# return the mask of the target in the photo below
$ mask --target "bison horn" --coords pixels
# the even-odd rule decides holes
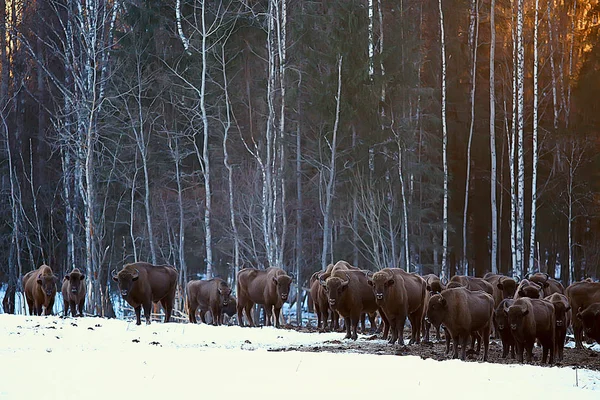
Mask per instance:
[[[138,278],[139,276],[139,271],[136,267],[135,272],[136,273],[132,275],[132,278]]]
[[[326,287],[326,282],[321,275],[320,277],[319,275],[319,283],[324,287]]]
[[[111,272],[111,277],[115,278],[117,276],[116,269],[113,269]]]
[[[517,276],[514,277],[514,278],[518,284],[521,280],[521,277],[517,275]]]
[[[548,281],[550,277],[548,273],[545,273],[546,277],[546,281]]]

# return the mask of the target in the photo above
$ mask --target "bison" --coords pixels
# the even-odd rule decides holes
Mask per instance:
[[[458,358],[458,343],[462,348],[461,360],[466,359],[466,349],[469,337],[474,336],[480,337],[484,344],[483,362],[487,360],[489,345],[489,339],[494,309],[494,301],[492,295],[481,291],[472,291],[463,286],[455,288],[449,288],[430,298],[427,310],[427,318],[435,325],[444,324],[447,334],[454,340],[454,349],[453,358]],[[447,342],[447,353],[449,349],[449,336]]]
[[[64,306],[64,316],[67,317],[70,310],[73,317],[79,316],[83,317],[84,308],[86,293],[85,276],[78,268],[74,268],[69,274],[65,275],[61,288]]]
[[[317,328],[323,330],[335,330],[339,328],[339,315],[337,312],[330,309],[327,296],[323,286],[320,284],[320,280],[325,276],[329,276],[334,265],[330,263],[325,271],[318,271],[313,274],[310,279],[310,296],[313,302],[315,312],[317,315],[318,323]],[[328,329],[328,324],[330,313],[331,315],[331,322]]]
[[[421,276],[409,273],[399,268],[385,268],[373,274],[372,278],[368,279],[368,283],[373,289],[377,305],[380,307],[387,318],[392,332],[389,343],[393,344],[398,340],[399,344],[404,345],[403,335],[406,318],[408,317],[411,323],[411,338],[409,344],[419,343],[421,323],[423,318],[426,293],[426,282]]]
[[[515,293],[513,299],[523,298],[524,297],[528,298],[541,299],[544,297],[543,292],[543,287],[537,283],[526,279],[522,279],[519,284]]]
[[[196,312],[199,308],[202,322],[206,323],[205,315],[207,311],[211,312],[213,325],[222,325],[222,312],[223,308],[228,306],[231,293],[231,289],[225,280],[219,278],[215,278],[208,280],[194,280],[187,283],[186,289],[187,295],[186,302],[188,311],[188,315],[190,323],[196,323]]]
[[[553,304],[544,300],[524,297],[514,300],[514,304],[505,310],[516,345],[517,360],[523,363],[523,352],[526,351],[526,358],[527,362],[531,362],[534,343],[537,338],[543,349],[542,363],[546,363],[549,353],[549,363],[554,364],[555,334],[555,313]]]
[[[287,300],[293,278],[280,268],[274,267],[270,267],[263,270],[248,268],[240,270],[237,276],[237,308],[238,322],[240,326],[244,326],[242,315],[244,310],[251,327],[255,326],[251,312],[254,304],[260,304],[264,306],[266,325],[271,325],[271,317],[274,311],[275,319],[275,326],[279,327],[280,314],[283,303]]]
[[[30,315],[42,315],[42,309],[44,309],[44,315],[51,315],[56,295],[58,278],[49,266],[44,264],[37,269],[29,272],[22,277],[22,285],[24,289],[26,301],[29,309]]]
[[[563,360],[564,348],[567,330],[571,324],[572,316],[571,306],[570,305],[568,299],[565,295],[558,293],[554,293],[551,295],[546,297],[544,300],[551,302],[554,306],[556,327],[555,326],[556,356],[559,362]]]
[[[332,269],[330,276],[326,279],[321,278],[320,282],[327,294],[329,306],[333,310],[338,312],[344,318],[346,330],[346,339],[357,340],[357,334],[358,324],[363,313],[367,313],[371,314],[379,310],[386,329],[383,337],[387,337],[389,327],[386,316],[375,301],[375,296],[371,288],[368,284],[366,274],[359,270],[347,268],[347,263],[342,261],[337,263]]]
[[[422,276],[426,283],[426,289],[427,291],[425,300],[424,311],[427,310],[427,305],[431,296],[445,290],[446,286],[438,276],[434,274],[429,274]],[[429,332],[432,324],[425,316],[425,311],[423,314],[423,320],[422,324],[423,330],[423,339],[425,342],[429,342]],[[436,330],[436,340],[440,340],[441,337],[440,332],[440,325],[435,326]]]
[[[576,319],[580,321],[587,336],[593,339],[600,344],[600,302],[591,304],[584,309],[580,309],[576,315]]]
[[[495,303],[495,307],[497,307],[503,299],[513,298],[517,288],[517,281],[513,278],[506,276],[497,274],[488,273],[484,275],[483,279],[492,285],[493,291],[493,295]]]
[[[509,325],[506,310],[514,303],[514,299],[503,299],[496,308],[494,315],[494,327],[502,342],[503,350],[502,358],[506,358],[510,350],[511,358],[515,359],[515,342]]]
[[[141,326],[141,311],[143,307],[147,325],[151,323],[151,315],[152,303],[160,302],[165,312],[164,323],[169,322],[173,308],[178,276],[177,270],[173,267],[168,265],[155,265],[145,262],[139,262],[125,265],[118,273],[114,270],[112,272],[112,278],[118,284],[121,295],[134,309],[136,314],[136,324]]]
[[[600,282],[592,282],[584,281],[574,283],[567,287],[566,292],[569,302],[573,310],[577,310],[577,312],[584,309],[591,304],[600,302]],[[576,348],[583,349],[583,327],[582,322],[579,318],[575,318],[572,320],[574,336],[576,344]]]
[[[543,289],[543,297],[547,297],[554,293],[565,294],[565,289],[563,285],[559,281],[552,278],[546,273],[527,274],[526,277],[527,279],[540,285]]]
[[[465,287],[470,290],[473,291],[481,290],[493,296],[494,292],[492,285],[488,282],[482,278],[460,275],[456,275],[451,278],[449,284],[448,282],[447,288]]]

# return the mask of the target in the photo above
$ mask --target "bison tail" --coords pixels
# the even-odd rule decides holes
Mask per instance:
[[[308,311],[312,313],[314,312],[314,303],[312,297],[309,292],[307,301]]]

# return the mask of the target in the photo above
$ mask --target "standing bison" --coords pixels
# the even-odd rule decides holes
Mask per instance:
[[[568,299],[565,295],[558,293],[554,293],[544,299],[554,305],[555,315],[555,321],[556,325],[555,330],[556,352],[556,358],[561,362],[563,359],[564,348],[567,330],[571,324],[572,316],[571,306],[570,305]]]
[[[497,307],[494,314],[494,326],[498,335],[500,336],[503,347],[503,351],[502,358],[506,358],[509,352],[511,353],[511,358],[515,359],[515,343],[508,319],[507,312],[509,307],[513,305],[514,301],[513,299],[503,299]]]
[[[539,284],[537,282],[531,281],[527,279],[522,279],[519,284],[513,298],[515,299],[522,298],[527,298],[542,299],[544,296],[543,287]]]
[[[550,364],[554,363],[555,335],[555,322],[554,307],[552,303],[541,299],[533,299],[524,297],[515,300],[512,306],[507,309],[506,312],[512,333],[515,340],[517,357],[518,362],[523,362],[523,352],[526,351],[526,361],[531,363],[532,357],[532,352],[536,337],[543,348],[542,362],[546,363],[548,355]]]
[[[579,312],[594,303],[600,303],[600,282],[593,282],[583,281],[574,283],[567,287],[566,292],[570,304],[573,310]],[[576,348],[583,349],[583,326],[580,318],[574,318],[572,322],[575,340],[576,344]]]
[[[329,277],[325,279],[321,278],[320,282],[327,294],[328,302],[332,310],[336,311],[344,318],[346,331],[346,339],[357,340],[357,334],[358,324],[363,313],[372,314],[379,310],[385,326],[384,338],[387,337],[389,327],[385,314],[376,303],[375,296],[372,289],[367,282],[366,274],[362,271],[354,268],[348,268],[346,261],[339,261],[333,268]]]
[[[26,301],[29,309],[30,315],[42,315],[42,309],[44,309],[44,315],[51,315],[57,290],[57,285],[58,279],[50,267],[44,264],[37,269],[29,272],[22,277],[22,284],[24,289]]]
[[[576,318],[583,325],[583,329],[586,335],[600,343],[600,303],[594,303],[583,309],[579,309]]]
[[[423,333],[424,331],[423,339],[425,342],[429,342],[429,334],[430,328],[432,324],[426,317],[426,312],[427,307],[430,297],[434,295],[439,293],[447,287],[444,284],[438,276],[434,274],[428,274],[423,276],[424,281],[425,279],[426,285],[426,290],[427,290],[424,308],[422,327]],[[440,325],[435,326],[436,332],[436,340],[440,341]]]
[[[415,274],[411,274],[399,268],[385,268],[372,274],[372,278],[368,279],[368,283],[373,289],[377,305],[382,309],[389,322],[392,334],[389,343],[393,344],[398,340],[399,344],[404,345],[403,335],[405,322],[408,316],[411,324],[411,338],[409,344],[419,343],[420,339],[420,330],[423,317],[426,293],[426,284],[424,279],[420,276]]]
[[[489,345],[489,339],[494,309],[494,301],[491,295],[482,291],[472,291],[464,287],[447,289],[431,297],[427,308],[427,317],[434,325],[443,324],[454,342],[454,349],[453,358],[458,358],[458,343],[462,348],[461,360],[465,360],[467,344],[471,336],[478,336],[483,340],[484,346],[483,362],[487,360]],[[449,338],[447,338],[447,352],[449,349]]]
[[[339,324],[339,315],[329,307],[327,295],[324,288],[320,283],[321,275],[324,274],[330,274],[334,264],[330,264],[325,272],[321,271],[318,271],[313,274],[310,279],[310,297],[313,303],[314,311],[317,316],[317,328],[324,331],[337,329]],[[329,315],[331,314],[331,323],[328,328]]]
[[[169,322],[173,308],[178,275],[177,271],[174,267],[166,265],[154,265],[144,262],[139,262],[125,265],[122,270],[117,273],[113,269],[112,276],[113,280],[118,283],[119,289],[122,297],[134,308],[136,315],[136,324],[141,326],[141,310],[143,306],[146,324],[150,324],[152,304],[154,302],[160,302],[165,312],[165,317],[164,322]]]
[[[61,288],[64,306],[64,317],[68,316],[69,308],[73,317],[79,316],[83,316],[86,293],[85,276],[79,269],[75,268],[71,273],[65,275]]]
[[[496,308],[503,299],[513,298],[517,288],[517,281],[510,277],[498,274],[486,273],[483,279],[492,285],[493,289],[493,294]]]
[[[447,288],[464,287],[472,291],[481,290],[493,296],[494,294],[494,290],[491,284],[482,278],[460,275],[456,275],[451,278],[449,284],[448,282]]]
[[[275,325],[278,329],[280,325],[280,315],[281,309],[288,297],[293,277],[287,275],[283,269],[275,267],[270,267],[264,270],[249,268],[243,269],[238,272],[237,279],[237,306],[238,322],[240,326],[244,326],[242,317],[244,311],[251,327],[255,326],[251,312],[254,304],[260,304],[264,306],[266,325],[271,325],[271,317],[274,312],[275,318]]]
[[[224,308],[228,306],[230,300],[231,290],[227,282],[220,278],[214,278],[210,280],[195,280],[187,283],[187,304],[189,319],[190,323],[196,323],[196,312],[199,308],[202,322],[206,323],[205,315],[207,311],[211,311],[213,325],[220,325],[223,323],[222,316]]]

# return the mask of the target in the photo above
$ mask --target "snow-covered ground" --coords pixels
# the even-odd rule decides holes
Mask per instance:
[[[600,388],[600,372],[581,369],[492,364],[473,362],[424,360],[414,356],[387,356],[379,355],[269,351],[291,346],[310,346],[341,338],[341,333],[313,334],[270,328],[242,328],[235,326],[216,327],[204,325],[154,323],[137,327],[133,322],[88,317],[76,319],[71,318],[18,316],[2,314],[0,318],[0,399],[116,399],[137,398],[146,400],[200,397],[205,399],[226,398],[300,399],[348,396],[354,398],[430,397],[435,393],[453,398],[506,398],[508,394],[522,398],[537,398],[544,394],[551,394],[553,398],[597,399]]]

